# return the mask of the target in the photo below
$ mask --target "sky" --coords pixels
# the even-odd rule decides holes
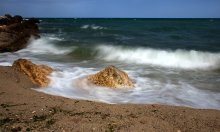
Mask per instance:
[[[0,0],[0,15],[3,15],[7,13],[14,15],[20,15],[26,17],[53,17],[57,18],[61,17],[66,18],[90,17],[101,18],[220,18],[220,0]]]

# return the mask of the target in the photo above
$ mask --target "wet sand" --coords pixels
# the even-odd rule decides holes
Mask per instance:
[[[24,75],[14,70],[10,67],[6,67],[0,66],[0,131],[74,131],[104,131],[108,132],[119,131],[145,131],[152,132],[150,131],[182,132],[186,131],[191,132],[199,131],[204,132],[220,132],[220,110],[214,110],[196,109],[184,107],[157,105],[137,105],[139,104],[113,105],[88,101],[76,100],[55,96],[37,92],[30,88],[37,87]]]

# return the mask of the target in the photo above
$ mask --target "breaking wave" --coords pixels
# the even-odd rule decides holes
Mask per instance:
[[[105,27],[103,27],[92,24],[93,25],[85,25],[81,26],[81,29],[90,29],[97,30],[108,29]]]
[[[144,64],[151,65],[155,65],[165,67],[179,68],[188,69],[216,69],[220,68],[220,53],[214,53],[206,52],[191,50],[190,51],[184,50],[173,50],[175,51],[169,50],[163,50],[147,48],[125,48],[121,46],[106,46],[102,45],[97,47],[98,53],[98,57],[107,61],[121,61],[127,63]]]
[[[63,40],[58,38],[52,37],[54,38],[48,37],[41,37],[41,38],[36,40],[34,39],[30,39],[29,43],[27,47],[27,48],[24,49],[18,52],[29,52],[37,54],[59,54],[57,55],[62,54],[67,54],[69,53],[74,49],[62,47],[59,47],[53,44],[54,39],[55,40],[60,40],[58,41]]]

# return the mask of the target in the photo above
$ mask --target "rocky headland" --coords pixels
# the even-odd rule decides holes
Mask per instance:
[[[37,23],[39,23],[39,20],[34,18],[28,19],[29,20],[24,20],[23,17],[17,15],[13,17],[11,15],[7,14],[4,16],[0,16],[0,52],[13,52],[21,49],[26,47],[29,39],[32,36],[36,38],[39,38],[39,34],[38,36],[39,31]]]

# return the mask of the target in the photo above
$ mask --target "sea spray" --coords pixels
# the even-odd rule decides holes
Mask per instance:
[[[35,40],[31,39],[29,42],[29,44],[26,49],[24,49],[18,52],[24,52],[26,51],[37,54],[49,54],[47,53],[54,54],[66,54],[71,52],[72,50],[69,48],[62,47],[58,47],[54,45],[53,40],[61,40],[58,38],[44,37],[40,37],[42,38]]]
[[[133,48],[118,46],[105,45],[101,45],[97,47],[97,48],[99,55],[98,57],[107,61],[119,61],[127,63],[143,64],[148,65],[154,65],[158,66],[175,68],[194,69],[216,69],[220,68],[220,53],[214,53],[204,52],[192,50],[187,51],[187,50],[164,50],[148,48]]]

